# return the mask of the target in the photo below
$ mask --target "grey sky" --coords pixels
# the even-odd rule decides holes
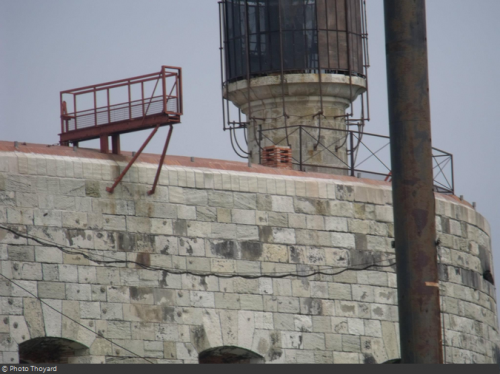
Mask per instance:
[[[140,1],[122,0],[0,0],[0,140],[53,144],[58,142],[59,122],[59,91],[159,71],[161,64],[182,66],[184,75],[184,110],[183,123],[175,128],[168,154],[238,160],[229,143],[228,133],[222,133],[219,54],[218,8],[216,0],[144,0]],[[478,203],[478,210],[490,221],[494,248],[498,247],[500,236],[500,219],[498,194],[500,153],[498,121],[500,110],[498,90],[500,86],[499,52],[500,28],[500,1],[494,0],[427,0],[427,8],[433,145],[454,154],[456,194]],[[383,0],[367,0],[371,67],[369,72],[371,119],[366,132],[388,134],[383,9]],[[122,137],[122,149],[137,150],[148,133],[137,133]],[[145,151],[160,154],[167,130],[163,128]],[[500,254],[495,250],[496,270],[500,271]],[[81,143],[85,147],[98,147],[96,142]]]

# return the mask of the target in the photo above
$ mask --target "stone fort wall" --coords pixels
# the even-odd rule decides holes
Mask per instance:
[[[112,195],[106,191],[125,164],[111,159],[82,158],[7,151],[0,154],[0,227],[0,261],[0,363],[18,363],[20,349],[30,350],[30,343],[46,337],[73,346],[68,363],[145,363],[144,358],[153,363],[198,363],[200,353],[217,349],[255,353],[269,363],[379,363],[399,357],[397,293],[394,263],[392,207],[390,185],[354,178],[329,176],[325,178],[256,173],[252,167],[242,172],[182,166],[164,166],[156,194],[148,196],[157,166],[145,162],[136,164]],[[483,278],[484,270],[493,270],[488,222],[469,205],[454,197],[436,195],[436,204],[446,363],[495,362],[498,327],[494,286]]]

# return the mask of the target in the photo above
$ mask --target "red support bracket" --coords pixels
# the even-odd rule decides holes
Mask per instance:
[[[132,165],[137,159],[143,151],[144,149],[159,129],[160,125],[158,124],[154,129],[152,132],[145,141],[144,143],[139,150],[135,155],[130,161],[126,167],[120,175],[115,181],[113,185],[114,186],[108,187],[106,188],[107,192],[112,193],[116,187],[120,182],[126,174]]]
[[[173,130],[173,126],[171,124],[170,127],[169,131],[163,151],[159,162],[158,169],[156,174],[154,183],[152,188],[149,192],[148,190],[148,195],[151,195],[155,193],[155,190],[158,182],[165,157],[169,144]]]

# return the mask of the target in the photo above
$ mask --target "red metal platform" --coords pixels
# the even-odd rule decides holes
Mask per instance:
[[[71,143],[76,145],[80,142],[93,139],[101,139],[101,152],[109,153],[108,137],[112,136],[112,149],[115,154],[120,154],[119,135],[126,133],[180,123],[180,119],[183,112],[182,97],[182,69],[178,67],[162,66],[160,72],[63,91],[60,93],[61,109],[61,125],[60,142],[63,146]]]

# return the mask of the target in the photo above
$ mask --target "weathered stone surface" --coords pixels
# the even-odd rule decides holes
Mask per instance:
[[[118,173],[113,160],[73,160],[52,156],[9,154],[0,157],[0,222],[17,230],[70,249],[73,253],[63,253],[61,249],[0,230],[0,272],[27,290],[0,280],[0,335],[0,360],[18,360],[17,343],[41,336],[62,337],[89,346],[91,356],[72,357],[69,362],[140,362],[133,358],[121,359],[127,353],[99,336],[105,336],[137,353],[159,363],[196,363],[201,350],[224,346],[240,346],[262,355],[268,363],[380,363],[399,356],[399,341],[395,268],[375,268],[359,271],[343,271],[394,258],[392,204],[388,187],[357,180],[349,183],[335,179],[240,173],[166,165],[155,196],[147,196],[156,169],[146,163],[135,166],[111,196],[104,190]],[[477,212],[463,204],[437,195],[441,295],[446,330],[447,358],[450,362],[493,362],[493,345],[498,339],[494,287],[481,276],[492,264],[488,223]],[[57,311],[33,298],[35,294]],[[255,276],[292,274],[276,278]],[[6,159],[16,161],[12,169]]]

